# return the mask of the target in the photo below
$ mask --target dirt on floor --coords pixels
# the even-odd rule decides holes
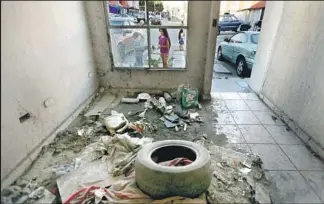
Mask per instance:
[[[31,166],[13,185],[23,188],[21,185],[25,185],[27,181],[36,181],[38,186],[43,186],[48,190],[57,196],[58,202],[61,202],[56,185],[56,179],[62,175],[68,173],[74,169],[74,160],[78,155],[80,151],[89,144],[95,142],[102,136],[110,134],[100,118],[110,115],[112,110],[123,113],[130,122],[134,122],[141,119],[138,114],[132,115],[134,113],[140,112],[144,110],[144,101],[137,104],[131,104],[119,103],[122,95],[118,95],[112,105],[107,104],[107,108],[100,116],[85,117],[86,109],[63,131],[57,134],[53,142],[43,148],[38,157]],[[174,110],[185,111],[198,112],[203,122],[189,122],[185,132],[183,127],[179,127],[178,131],[174,128],[167,128],[162,120],[160,119],[163,115],[154,108],[146,111],[144,121],[150,124],[156,131],[151,131],[145,130],[140,134],[134,135],[137,137],[147,137],[152,138],[156,141],[171,139],[188,140],[193,141],[205,134],[205,139],[210,140],[209,135],[215,135],[215,129],[213,125],[217,120],[217,115],[213,103],[207,102],[201,102],[201,109],[196,108],[187,110],[183,110],[175,98],[166,105],[173,105]],[[226,144],[225,135],[219,135],[219,140],[217,145],[222,145]],[[4,189],[3,195],[11,195],[13,190]],[[13,196],[12,201],[17,201],[22,193],[17,193],[16,197]],[[136,97],[136,95],[128,96],[129,97]],[[161,97],[157,95],[156,98]]]

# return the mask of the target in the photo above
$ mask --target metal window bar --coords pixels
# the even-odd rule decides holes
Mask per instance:
[[[172,29],[184,29],[189,30],[187,25],[179,26],[171,26],[155,25],[151,25],[150,26],[148,17],[149,15],[149,11],[147,10],[148,4],[148,0],[145,0],[145,4],[146,22],[142,25],[126,26],[110,25],[109,18],[109,14],[108,5],[107,1],[103,1],[105,14],[105,18],[107,26],[107,34],[110,46],[110,54],[112,62],[112,70],[115,68],[120,69],[130,70],[128,69],[137,70],[151,70],[176,71],[184,71],[187,65],[187,55],[185,58],[185,65],[186,65],[183,69],[182,67],[178,68],[167,69],[163,68],[151,68],[151,50],[150,33],[150,29],[157,29],[161,28]],[[146,27],[147,32],[148,52],[148,60],[149,66],[148,68],[144,67],[123,67],[115,66],[114,61],[112,50],[112,46],[110,34],[110,29],[122,29],[125,28],[145,29]],[[188,37],[186,40],[186,45],[188,41]],[[188,14],[188,10],[187,8],[187,12]]]

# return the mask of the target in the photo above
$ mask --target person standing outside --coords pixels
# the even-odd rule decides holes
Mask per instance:
[[[160,55],[162,59],[163,67],[163,68],[167,68],[168,66],[168,61],[169,53],[171,45],[171,41],[170,40],[169,35],[166,28],[161,28],[160,31],[159,41]]]
[[[135,53],[135,57],[136,61],[135,66],[142,67],[143,65],[143,54],[145,50],[146,47],[144,46],[142,46],[141,41],[141,35],[140,37],[139,33],[135,32],[133,35],[133,45]]]
[[[185,37],[183,29],[180,29],[180,30],[178,34],[179,45],[179,49],[180,51],[184,51],[184,46],[183,48],[184,42],[184,35]]]

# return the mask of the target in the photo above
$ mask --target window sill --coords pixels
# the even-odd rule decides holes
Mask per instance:
[[[118,70],[131,71],[135,70],[133,71],[186,71],[186,68],[151,68],[135,67],[114,67],[113,70]]]

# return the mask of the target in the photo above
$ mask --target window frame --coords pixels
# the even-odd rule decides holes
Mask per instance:
[[[247,43],[248,42],[248,38],[247,34],[243,32],[240,32],[234,35],[230,38],[230,42],[235,43],[237,42],[232,42],[232,38],[240,34],[243,34],[245,37],[245,41],[240,42],[243,43]]]
[[[162,28],[171,29],[185,29],[187,33],[186,34],[186,45],[188,45],[189,37],[188,33],[189,31],[188,26],[189,22],[188,15],[190,1],[187,1],[188,6],[186,11],[187,13],[186,25],[176,26],[151,25],[150,25],[148,17],[149,17],[149,12],[151,12],[146,9],[146,10],[144,14],[144,19],[146,16],[146,22],[142,25],[131,25],[127,26],[119,25],[110,25],[108,5],[108,1],[103,1],[105,17],[106,25],[106,29],[108,38],[109,48],[110,48],[109,53],[111,60],[111,66],[112,72],[114,69],[121,70],[145,70],[168,71],[183,71],[187,70],[188,63],[187,48],[185,51],[185,66],[183,67],[169,68],[158,67],[158,68],[151,67],[151,52],[150,47],[151,49],[150,30],[153,29],[158,29]],[[111,40],[110,29],[146,29],[147,35],[148,57],[148,67],[135,67],[137,66],[129,67],[115,66],[114,60],[114,56],[112,50],[112,45]],[[148,6],[148,1],[150,0],[145,0],[145,8],[149,7]]]
[[[252,40],[254,35],[255,37],[257,34],[258,38],[258,40],[259,42],[259,35],[261,34],[257,33],[254,33],[256,34],[251,34],[250,39],[252,44],[254,44],[258,45],[258,42],[256,44],[253,40]]]

